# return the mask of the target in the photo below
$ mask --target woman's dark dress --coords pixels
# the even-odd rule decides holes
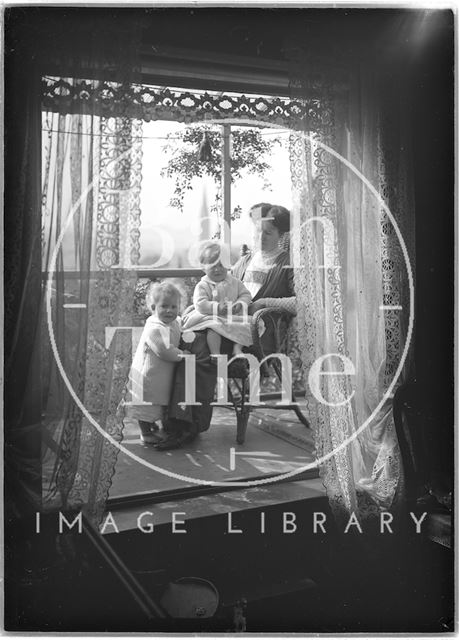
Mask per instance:
[[[168,418],[165,424],[165,431],[174,436],[184,436],[191,439],[199,432],[206,431],[210,426],[213,408],[211,404],[214,398],[217,370],[216,360],[211,358],[207,343],[206,332],[197,332],[194,342],[190,345],[185,345],[188,351],[195,355],[196,377],[196,401],[202,405],[181,405],[185,397],[185,362],[180,362],[176,367],[173,391],[168,410]],[[276,261],[268,273],[264,283],[254,298],[254,302],[262,298],[280,298],[293,296],[293,273],[289,263],[289,255],[285,251],[277,257]],[[233,275],[242,281],[251,258],[250,254],[241,258],[233,268]],[[232,345],[229,341],[222,340],[222,352],[231,353]]]

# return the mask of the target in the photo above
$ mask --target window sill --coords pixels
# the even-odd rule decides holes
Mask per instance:
[[[139,529],[138,520],[142,514],[150,514],[150,521],[154,520],[155,529],[160,527],[171,528],[173,513],[180,514],[177,518],[186,521],[195,520],[239,512],[284,505],[287,511],[289,504],[304,501],[317,501],[317,511],[323,511],[327,509],[327,500],[325,490],[320,478],[316,477],[307,479],[263,485],[246,489],[197,496],[183,499],[157,503],[152,499],[151,503],[146,502],[141,505],[127,505],[117,508],[111,508],[112,516],[120,533]],[[108,525],[105,535],[113,533],[113,527]],[[148,519],[146,515],[144,515],[145,525]]]

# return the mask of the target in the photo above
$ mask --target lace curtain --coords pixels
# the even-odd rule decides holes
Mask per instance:
[[[350,73],[346,93],[320,79],[313,89],[322,97],[317,107],[321,117],[321,125],[313,131],[305,121],[303,131],[292,133],[290,143],[291,166],[295,220],[301,231],[293,235],[293,252],[302,268],[295,269],[295,284],[298,301],[298,325],[304,371],[307,377],[319,358],[333,354],[323,360],[317,388],[311,382],[306,387],[308,410],[314,430],[321,475],[336,517],[347,521],[351,512],[364,519],[395,507],[403,482],[400,454],[395,434],[390,397],[377,409],[398,367],[407,335],[409,300],[406,266],[392,225],[377,199],[362,181],[321,143],[336,151],[358,169],[394,209],[397,220],[403,219],[403,230],[412,229],[413,222],[403,157],[397,156],[397,176],[387,169],[400,142],[382,119],[391,109],[382,110],[376,87],[370,77],[355,79]],[[302,73],[308,68],[306,61],[297,59],[293,67],[292,89],[300,94],[311,92],[311,85]],[[387,196],[400,186],[397,202]],[[412,253],[412,232],[407,245]],[[403,308],[382,309],[386,306]]]
[[[82,504],[96,522],[113,473],[115,454],[98,432],[90,432],[85,418],[67,388],[57,366],[56,353],[71,389],[85,407],[99,407],[96,416],[101,426],[118,438],[109,416],[120,394],[120,380],[124,380],[130,355],[130,336],[117,334],[109,347],[105,341],[105,326],[132,325],[132,275],[124,266],[125,247],[119,245],[119,238],[132,238],[132,263],[138,255],[140,149],[138,141],[142,125],[121,110],[96,113],[92,97],[84,110],[46,104],[42,83],[50,72],[69,79],[70,86],[83,78],[88,87],[96,85],[94,79],[117,81],[119,86],[129,86],[137,77],[140,30],[137,17],[128,15],[119,23],[107,24],[100,12],[89,24],[80,14],[62,14],[45,21],[25,21],[8,34],[13,53],[9,67],[7,111],[9,119],[5,221],[8,240],[5,250],[5,443],[9,517],[29,515],[40,509],[77,508]]]
[[[118,449],[102,435],[105,430],[118,442],[121,438],[120,425],[113,420],[131,360],[131,333],[126,330],[117,330],[110,341],[110,328],[133,326],[135,273],[126,266],[138,263],[139,251],[141,152],[142,122],[124,117],[108,118],[90,115],[43,112],[43,202],[42,225],[43,271],[47,276],[47,294],[51,312],[43,317],[43,332],[49,334],[44,380],[49,381],[44,396],[43,430],[46,447],[43,463],[43,508],[83,508],[96,522],[103,511],[115,465]],[[59,361],[68,381],[67,387],[58,368]],[[100,431],[91,422],[83,407],[99,425]],[[80,402],[72,398],[69,385]],[[55,352],[50,351],[55,340]]]
[[[142,121],[129,114],[125,103],[117,103],[96,88],[105,83],[127,90],[138,78],[141,27],[138,17],[127,15],[123,22],[106,24],[102,14],[95,14],[90,28],[85,20],[60,18],[56,27],[56,39],[41,44],[39,65],[41,88],[42,191],[41,228],[43,282],[41,312],[41,367],[42,509],[81,509],[97,524],[102,515],[115,466],[118,449],[103,436],[106,431],[115,442],[121,440],[121,427],[113,420],[131,360],[131,331],[116,328],[136,325],[134,298],[136,277],[131,267],[139,258],[140,198]],[[59,100],[50,101],[45,93],[50,71],[60,77]],[[76,104],[68,99],[73,90],[86,102]],[[31,50],[34,40],[41,34],[32,34]]]

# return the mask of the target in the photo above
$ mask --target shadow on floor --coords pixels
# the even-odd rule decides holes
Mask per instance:
[[[313,466],[315,459],[312,431],[299,422],[294,412],[287,409],[258,409],[251,414],[244,445],[236,445],[236,418],[233,410],[218,407],[214,411],[211,428],[192,443],[177,450],[159,453],[154,447],[141,443],[136,422],[126,420],[123,440],[110,493],[110,498],[148,491],[164,491],[186,486],[251,478],[268,474],[278,474],[300,470]]]

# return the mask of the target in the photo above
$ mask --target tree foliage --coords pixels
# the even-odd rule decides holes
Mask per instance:
[[[184,199],[186,192],[192,189],[192,182],[195,177],[211,176],[217,187],[217,201],[213,204],[212,209],[216,209],[221,201],[222,157],[222,136],[221,131],[204,125],[187,127],[179,136],[171,133],[168,137],[168,142],[162,150],[172,155],[160,175],[175,179],[174,193],[169,205],[183,210]],[[266,172],[270,169],[269,156],[272,152],[275,145],[281,144],[280,138],[263,135],[259,129],[242,127],[238,129],[233,128],[231,134],[232,141],[230,174],[232,184],[242,178],[244,171],[260,177],[264,180],[264,188],[269,188],[270,184],[266,177]],[[211,159],[205,160],[200,160],[200,146],[206,133],[212,149]],[[233,217],[237,217],[241,207],[236,207],[233,212]]]

